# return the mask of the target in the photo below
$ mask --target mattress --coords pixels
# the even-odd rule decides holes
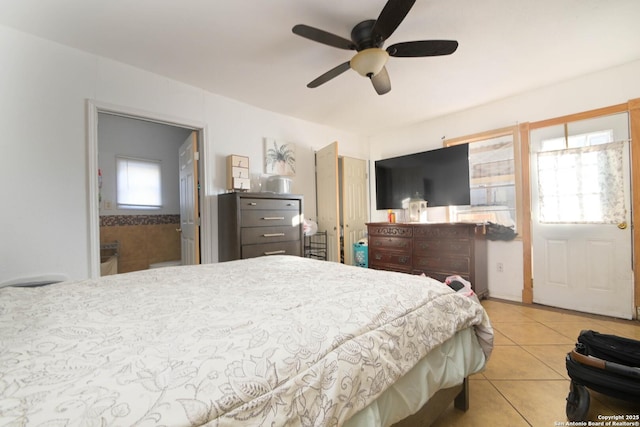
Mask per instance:
[[[393,384],[369,405],[345,422],[344,427],[363,427],[390,426],[395,423],[418,411],[437,391],[458,385],[469,375],[482,371],[486,363],[485,353],[481,349],[473,328],[468,328],[459,332],[444,343],[431,351],[406,374]]]
[[[53,422],[68,425],[209,425],[213,426],[312,425],[339,425],[370,408],[433,351],[439,352],[466,334],[474,344],[463,351],[444,354],[467,354],[469,358],[461,364],[451,363],[449,371],[457,371],[455,380],[483,368],[485,356],[473,330],[489,327],[487,316],[480,304],[431,279],[392,272],[384,272],[290,256],[275,256],[207,265],[171,267],[74,282],[64,282],[36,289],[0,288],[0,424],[36,425]],[[433,382],[433,389],[448,383],[446,379]]]

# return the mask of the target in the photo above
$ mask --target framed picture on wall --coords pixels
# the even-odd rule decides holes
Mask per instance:
[[[291,176],[295,175],[295,163],[296,161],[295,144],[291,143],[283,142],[270,138],[265,138],[265,172],[268,174],[273,174],[287,176]]]

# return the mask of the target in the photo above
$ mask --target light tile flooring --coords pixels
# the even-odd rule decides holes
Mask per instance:
[[[538,306],[525,305],[495,300],[483,300],[482,304],[489,314],[495,333],[494,350],[484,372],[474,375],[470,379],[470,409],[466,412],[457,411],[452,404],[433,425],[434,427],[457,426],[504,426],[515,427],[519,426],[548,427],[566,425],[567,420],[565,407],[570,381],[565,368],[565,355],[573,349],[580,330],[590,329],[603,333],[612,334],[640,340],[640,322],[621,320]],[[590,391],[591,399],[589,418],[596,421],[600,415],[640,414],[640,402],[634,403],[618,400]]]

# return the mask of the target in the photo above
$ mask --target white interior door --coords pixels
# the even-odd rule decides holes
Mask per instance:
[[[340,262],[340,236],[339,211],[338,160],[338,142],[335,142],[316,152],[316,181],[318,224],[318,231],[327,231],[327,261]]]
[[[344,263],[348,265],[353,265],[353,244],[357,242],[366,235],[367,207],[367,178],[366,161],[359,159],[344,157],[342,159],[342,201],[341,205],[344,230],[343,233],[344,255]]]
[[[534,302],[557,307],[623,318],[632,318],[633,308],[632,238],[630,220],[630,177],[628,119],[626,114],[569,123],[567,127],[561,126],[538,129],[531,132],[531,177]],[[603,143],[606,141],[621,141],[617,143]]]
[[[198,195],[198,167],[197,132],[193,131],[181,146],[179,150],[179,156],[180,204],[180,229],[178,230],[181,234],[181,257],[182,265],[191,265],[200,263],[199,241],[199,218]]]

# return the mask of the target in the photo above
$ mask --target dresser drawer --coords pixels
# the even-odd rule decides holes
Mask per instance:
[[[240,208],[242,211],[249,210],[285,210],[300,211],[300,200],[290,199],[272,199],[250,198],[242,198],[240,202]]]
[[[460,274],[458,275],[469,274],[471,271],[471,258],[467,257],[455,257],[433,256],[424,257],[422,256],[414,256],[413,268],[416,270],[427,271],[438,271],[451,272],[447,275]]]
[[[414,230],[414,235],[416,238],[435,239],[441,240],[452,239],[474,239],[475,227],[466,225],[465,226],[451,225],[441,225],[436,227],[416,227]]]
[[[370,236],[368,243],[370,248],[377,249],[383,249],[388,250],[405,252],[408,254],[410,254],[412,250],[412,240],[407,238],[399,237],[392,237]]]
[[[378,224],[374,225],[368,225],[368,236],[377,236],[400,237],[411,238],[413,234],[412,233],[413,230],[411,226],[407,226],[392,224]]]
[[[241,259],[272,255],[287,255],[302,256],[301,240],[296,241],[291,241],[283,242],[248,245],[242,245],[241,250]]]
[[[295,210],[241,210],[241,227],[252,227],[275,226],[290,226],[288,227],[298,226],[299,222],[299,212]]]
[[[388,270],[406,272],[411,272],[412,268],[412,258],[410,253],[398,253],[381,250],[376,250],[370,247],[369,248],[369,267]]]
[[[449,276],[458,275],[469,281],[479,298],[487,297],[488,293],[487,254],[487,245],[482,224],[466,223],[394,223],[382,222],[367,224],[369,239],[369,268],[398,271],[415,274],[424,274],[442,282]]]
[[[250,244],[257,244],[277,242],[290,241],[295,240],[300,241],[300,231],[299,227],[285,226],[278,226],[274,227],[268,226],[270,227],[243,227],[241,230],[241,242],[243,245]]]
[[[467,240],[436,240],[414,239],[414,250],[416,254],[421,255],[447,254],[450,255],[471,257],[471,254],[473,241]]]

